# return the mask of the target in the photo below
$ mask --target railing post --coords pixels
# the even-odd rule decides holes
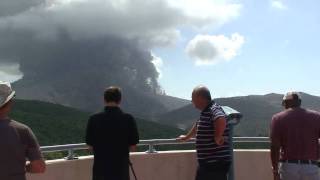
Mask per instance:
[[[75,156],[74,151],[73,149],[68,149],[68,153],[67,157],[64,158],[67,160],[72,160],[77,159],[79,158]]]
[[[155,144],[151,143],[147,146],[149,147],[147,151],[145,152],[148,153],[157,153],[156,148],[155,150],[154,145]]]

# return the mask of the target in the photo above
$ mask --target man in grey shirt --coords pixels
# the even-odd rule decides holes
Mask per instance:
[[[15,121],[9,118],[9,114],[11,110],[13,102],[12,100],[16,92],[12,90],[10,83],[0,81],[0,180],[26,180],[25,176],[26,172],[33,173],[43,173],[45,170],[45,163],[42,156],[38,142],[31,129],[27,126],[21,123]]]

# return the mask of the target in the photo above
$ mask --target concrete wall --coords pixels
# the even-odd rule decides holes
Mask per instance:
[[[153,154],[139,153],[131,153],[131,159],[139,180],[194,180],[195,173],[197,164],[196,159],[196,155],[194,151],[169,151],[165,152],[161,152]],[[269,158],[269,152],[266,150],[235,150],[235,174],[236,180],[272,180],[271,165]],[[92,156],[87,157],[82,157],[77,160],[61,160],[47,161],[47,170],[45,174],[39,174],[28,175],[28,180],[91,180]]]
[[[235,162],[235,180],[272,180],[273,176],[271,168],[272,167],[271,165],[270,154],[268,150],[236,150],[234,154],[235,154],[234,160]]]

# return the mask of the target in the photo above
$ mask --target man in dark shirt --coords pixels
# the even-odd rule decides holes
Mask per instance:
[[[284,96],[282,104],[285,108],[285,110],[272,116],[270,137],[271,139],[271,157],[274,176],[274,180],[320,180],[319,169],[317,166],[317,161],[319,158],[319,143],[318,139],[320,138],[320,113],[315,111],[308,110],[301,108],[301,99],[299,93],[293,92],[289,92]]]
[[[43,173],[45,170],[45,163],[42,156],[38,142],[31,129],[27,126],[21,123],[15,121],[10,118],[9,114],[12,108],[15,91],[12,90],[10,83],[6,82],[0,82],[0,180],[26,180],[25,174],[26,172],[33,173]],[[27,159],[29,161],[26,163]]]
[[[129,152],[134,150],[139,141],[139,137],[136,123],[133,117],[129,114],[123,113],[119,106],[121,101],[121,90],[117,87],[108,87],[104,93],[105,107],[103,112],[92,115],[88,122],[86,134],[86,142],[90,149],[92,149],[94,155],[93,176],[93,180],[129,180]]]
[[[177,140],[185,141],[195,136],[196,138],[196,145],[197,155],[199,166],[196,175],[196,180],[227,180],[227,175],[230,168],[231,161],[232,155],[232,150],[230,145],[230,141],[227,141],[227,137],[229,136],[230,128],[226,120],[226,115],[222,108],[211,99],[210,91],[206,87],[202,86],[198,86],[193,90],[192,97],[192,102],[197,109],[201,110],[201,113],[199,119],[192,128],[187,135],[181,135]]]

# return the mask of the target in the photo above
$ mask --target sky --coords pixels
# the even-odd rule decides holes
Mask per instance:
[[[219,36],[223,36],[230,40],[233,34],[237,34],[244,39],[239,43],[236,39],[232,43],[240,45],[230,46],[235,50],[235,54],[229,59],[221,57],[215,58],[209,61],[214,63],[204,63],[199,65],[194,57],[189,55],[187,47],[190,39],[194,39],[200,31],[182,30],[182,39],[174,47],[154,50],[154,53],[158,55],[163,61],[161,69],[162,75],[159,80],[167,94],[179,97],[190,99],[190,94],[193,88],[199,84],[208,86],[212,92],[214,97],[222,97],[239,96],[255,94],[280,93],[282,94],[288,91],[301,91],[315,95],[320,95],[319,71],[320,63],[319,59],[320,55],[319,46],[320,37],[319,33],[320,27],[320,14],[317,7],[320,7],[320,1],[300,1],[296,0],[270,1],[267,0],[263,1],[245,0],[247,1],[237,1],[241,6],[238,16],[219,27],[210,28],[200,33],[202,35],[214,37]],[[215,40],[211,40],[214,45]],[[218,48],[221,44],[217,43]]]
[[[33,0],[28,4],[22,4],[18,1],[8,0],[1,0],[0,5],[0,31],[7,42],[0,44],[0,48],[18,40],[6,34],[10,31],[34,33],[37,41],[53,42],[62,26],[77,40],[100,38],[104,36],[117,36],[131,41],[135,41],[146,50],[150,51],[153,57],[152,61],[160,75],[158,80],[163,90],[169,95],[182,98],[189,99],[193,88],[198,85],[207,85],[215,98],[257,94],[278,93],[282,94],[288,91],[300,91],[320,96],[319,71],[320,64],[319,60],[320,54],[318,43],[320,39],[320,13],[316,7],[320,7],[320,1],[314,0],[200,0],[116,0]],[[0,56],[0,80],[15,81],[24,76],[20,66],[21,60],[9,60]],[[0,55],[7,53],[4,49]]]

